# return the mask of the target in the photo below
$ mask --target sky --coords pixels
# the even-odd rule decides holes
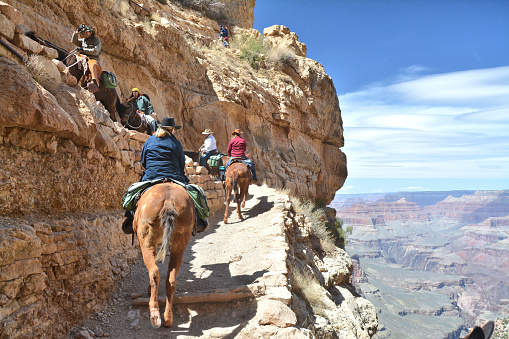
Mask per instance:
[[[347,156],[348,179],[338,194],[431,190],[482,189],[509,189],[509,0],[318,0],[314,1],[292,0],[256,0],[254,28],[263,32],[263,28],[277,24],[289,27],[307,47],[307,57],[320,62],[333,81],[339,98],[344,130],[345,146],[341,149]]]

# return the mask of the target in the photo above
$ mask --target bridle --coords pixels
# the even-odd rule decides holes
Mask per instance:
[[[132,109],[131,110],[127,119],[124,126],[126,125],[136,130],[142,126],[143,125],[143,121],[141,117],[140,118],[140,122],[139,126],[136,127],[131,125],[129,122],[130,119],[133,113],[137,114],[137,113],[132,106],[133,106],[132,103],[130,105]]]

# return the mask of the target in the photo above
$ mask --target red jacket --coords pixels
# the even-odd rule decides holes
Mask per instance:
[[[239,136],[235,136],[235,137],[231,139],[228,145],[227,152],[230,157],[243,157],[245,156],[246,146],[246,140]]]

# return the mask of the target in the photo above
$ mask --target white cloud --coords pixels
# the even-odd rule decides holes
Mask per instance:
[[[347,156],[349,176],[360,178],[364,177],[407,178],[505,178],[509,177],[509,66],[490,69],[485,69],[426,76],[385,86],[378,86],[339,97],[344,127],[345,145],[343,149]]]

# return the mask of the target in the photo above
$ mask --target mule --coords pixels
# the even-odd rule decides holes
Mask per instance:
[[[110,118],[114,121],[119,121],[120,119],[116,112],[118,96],[116,90],[112,88],[107,88],[101,79],[98,84],[99,90],[94,93],[95,99],[103,104],[103,105],[110,114]],[[78,84],[86,82],[86,75],[81,64],[84,61],[77,61],[79,60],[77,56],[71,53],[65,58],[64,63],[69,69],[69,73],[74,76],[77,80]],[[101,78],[101,75],[98,77]]]
[[[75,55],[75,51],[70,52],[36,35],[33,31],[28,31],[25,35],[42,45],[56,49],[58,53],[57,59],[63,62],[68,68],[70,74],[76,78],[79,84],[85,74],[82,66]],[[107,88],[100,80],[99,89],[94,95],[97,101],[101,102],[106,109],[110,114],[110,118],[114,121],[118,121],[116,111],[116,103],[118,99],[118,95],[114,89]]]
[[[121,101],[117,97],[116,106],[116,110],[120,117],[120,121],[122,125],[128,129],[137,131],[142,133],[146,133],[150,135],[154,132],[151,125],[147,120],[142,118],[135,108],[133,103],[128,101],[128,99]]]
[[[153,327],[158,329],[161,325],[161,320],[158,301],[158,290],[160,279],[160,273],[155,261],[164,261],[169,246],[170,250],[170,256],[166,281],[166,304],[164,314],[164,326],[169,327],[173,325],[173,315],[172,308],[173,296],[176,290],[177,275],[180,269],[185,249],[192,234],[195,223],[196,210],[192,199],[183,186],[172,183],[161,183],[152,187],[142,195],[138,203],[138,207],[134,217],[133,228],[141,248],[143,259],[149,273],[149,291],[150,299],[149,304],[150,320]],[[159,246],[159,251],[155,252]]]
[[[231,194],[233,190],[237,204],[237,211],[239,219],[243,220],[241,212],[241,207],[244,208],[246,199],[248,194],[248,189],[251,182],[252,176],[251,172],[243,162],[236,162],[230,164],[227,169],[225,175],[226,179],[224,185],[225,191],[226,204],[224,218],[224,224],[227,224]]]

